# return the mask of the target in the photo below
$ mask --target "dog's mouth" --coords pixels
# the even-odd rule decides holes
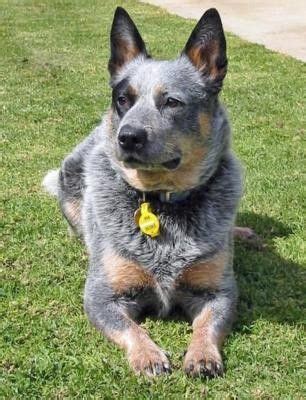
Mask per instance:
[[[161,163],[153,163],[145,162],[134,157],[129,157],[122,161],[124,162],[125,167],[130,168],[136,169],[151,170],[161,170],[159,169],[175,170],[180,165],[181,161],[181,157],[177,157]]]
[[[181,158],[179,157],[172,159],[163,163],[162,162],[162,166],[166,168],[167,169],[172,170],[176,169],[179,165],[181,161]]]

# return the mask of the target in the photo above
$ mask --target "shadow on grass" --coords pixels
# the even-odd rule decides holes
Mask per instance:
[[[273,239],[280,237],[287,237],[293,233],[289,227],[267,216],[260,215],[253,213],[241,213],[238,217],[238,225],[251,227],[262,239],[265,244],[264,248],[260,250],[249,247],[240,242],[235,242],[235,249],[234,268],[238,282],[239,292],[238,319],[235,325],[234,329],[240,331],[246,332],[251,328],[252,322],[259,318],[263,318],[272,321],[283,323],[302,323],[303,316],[305,287],[305,277],[302,266],[298,264],[280,257],[277,253],[273,245]]]
[[[256,319],[261,318],[281,323],[298,324],[303,322],[303,311],[305,307],[305,274],[301,265],[285,259],[278,255],[273,244],[273,238],[287,237],[294,232],[287,226],[270,217],[251,213],[240,213],[238,216],[237,225],[251,227],[262,240],[263,248],[259,249],[239,240],[235,240],[234,268],[239,290],[239,297],[237,319],[234,325],[234,331],[246,333],[251,331],[252,324]],[[180,321],[188,321],[180,309],[175,308],[165,320],[178,322]],[[152,319],[159,319],[150,313],[141,316],[140,321],[149,314]]]

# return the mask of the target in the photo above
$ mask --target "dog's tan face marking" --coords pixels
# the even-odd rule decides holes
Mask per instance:
[[[190,171],[188,163],[185,167],[179,167],[176,173],[171,171],[167,172],[150,171],[125,169],[124,173],[127,181],[132,186],[139,190],[144,191],[162,190],[173,191],[182,191],[187,190],[193,187],[197,186],[198,182],[197,176]],[[198,167],[193,169],[198,173]]]
[[[173,191],[182,191],[191,189],[199,185],[203,161],[207,152],[207,148],[202,139],[180,138],[182,139],[178,139],[179,147],[182,151],[183,155],[181,164],[175,171],[159,170],[142,170],[125,168],[122,162],[120,163],[121,169],[125,179],[130,185],[139,190],[144,191],[160,190]],[[207,131],[207,122],[203,122],[203,130]]]
[[[108,337],[127,352],[128,361],[133,370],[138,374],[143,373],[149,376],[157,375],[168,371],[170,367],[169,361],[162,350],[153,342],[145,331],[145,330],[131,321],[130,327],[122,331],[112,331],[108,333]]]
[[[193,376],[198,376],[203,374],[203,372],[208,375],[213,376],[219,375],[223,373],[222,358],[220,354],[220,349],[225,337],[225,332],[218,331],[218,336],[213,327],[213,310],[207,305],[193,321],[193,335],[184,360],[184,369],[187,374]]]
[[[153,97],[156,98],[161,97],[165,91],[165,89],[163,85],[159,84],[155,86],[153,91],[154,93]]]
[[[111,251],[106,251],[103,256],[103,269],[105,272],[109,281],[110,285],[116,293],[124,293],[129,291],[130,289],[137,288],[154,287],[154,280],[152,276],[148,273],[139,265],[133,262],[123,258]]]
[[[184,270],[182,274],[178,280],[178,284],[183,284],[184,286],[196,288],[206,288],[217,289],[222,281],[225,268],[226,268],[227,255],[225,253],[221,253],[212,260],[208,262],[199,262],[191,266]]]
[[[203,138],[205,139],[209,136],[211,129],[211,118],[209,114],[207,113],[200,113],[199,118],[200,133]]]
[[[137,90],[134,86],[129,85],[127,88],[127,94],[134,97],[137,97],[139,94]]]

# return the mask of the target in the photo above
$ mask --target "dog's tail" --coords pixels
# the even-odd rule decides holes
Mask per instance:
[[[43,189],[51,195],[57,197],[58,197],[59,189],[59,169],[55,170],[50,170],[45,176],[42,182],[42,185]]]

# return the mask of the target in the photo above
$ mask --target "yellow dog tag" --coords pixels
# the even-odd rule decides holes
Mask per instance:
[[[155,214],[152,213],[149,203],[142,203],[139,210],[136,211],[137,215],[137,218],[135,214],[135,221],[139,227],[142,233],[152,237],[152,238],[158,236],[160,233],[160,229],[159,231],[160,226],[158,218]]]

